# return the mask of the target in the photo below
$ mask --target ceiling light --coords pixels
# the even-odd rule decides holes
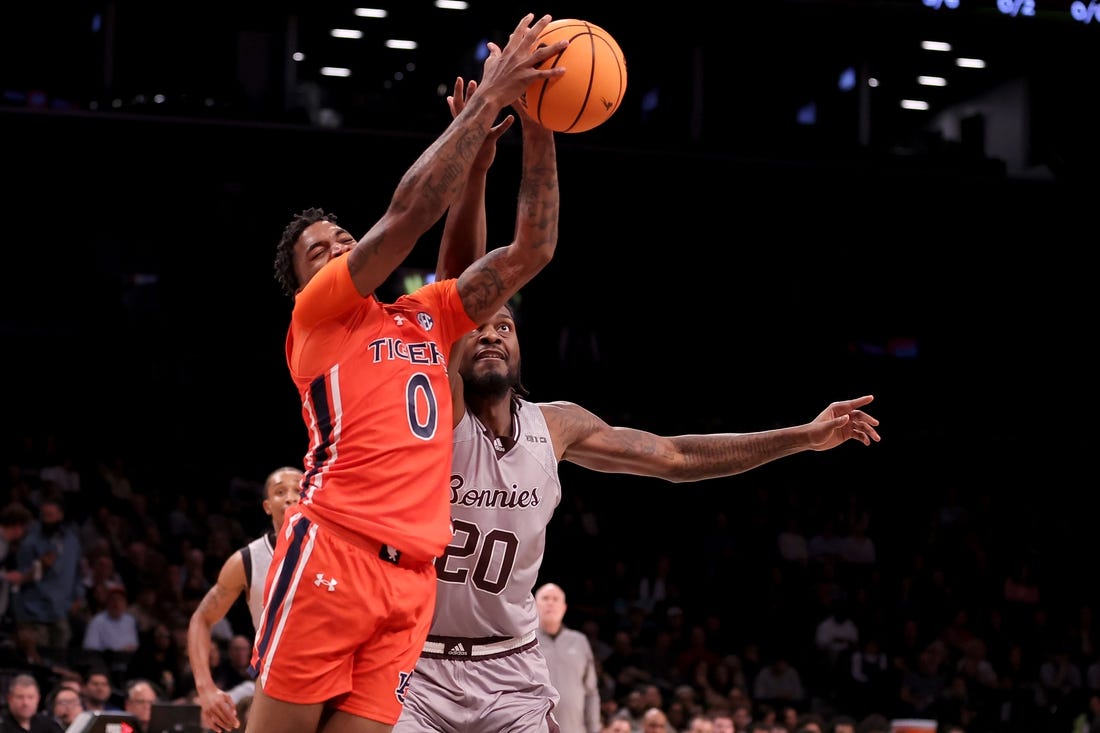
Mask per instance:
[[[464,10],[468,8],[468,3],[463,0],[435,0],[434,6],[441,9],[454,10]]]
[[[347,29],[335,28],[330,31],[330,35],[335,38],[357,39],[361,39],[363,35],[362,31],[353,29]]]
[[[951,51],[951,43],[935,41],[921,41],[921,48],[925,50],[932,51],[948,52]]]
[[[350,77],[351,73],[351,69],[340,67],[321,67],[319,72],[322,76],[337,77]]]
[[[387,48],[396,49],[414,50],[418,47],[416,41],[393,39],[385,40],[385,45]]]
[[[929,110],[929,105],[926,101],[920,100],[902,99],[900,105],[903,109],[918,110]]]
[[[947,80],[942,77],[920,75],[917,79],[919,85],[926,86],[945,87],[947,84]]]
[[[968,68],[981,69],[986,67],[986,62],[981,59],[959,57],[955,62],[957,66],[964,68]]]
[[[385,18],[388,14],[385,9],[360,7],[355,9],[354,13],[357,17],[380,18]]]

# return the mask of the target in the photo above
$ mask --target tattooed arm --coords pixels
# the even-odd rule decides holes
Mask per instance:
[[[514,239],[510,244],[491,250],[477,260],[458,276],[458,289],[468,315],[479,324],[486,321],[551,260],[557,243],[559,208],[559,195],[554,132],[539,125],[516,104],[516,112],[521,121],[523,144],[522,176],[519,191]],[[479,89],[467,105],[474,103],[481,93]]]
[[[239,726],[236,713],[236,707],[229,695],[217,687],[213,680],[210,667],[211,634],[213,626],[226,616],[235,601],[248,588],[242,552],[238,549],[227,559],[220,570],[216,583],[210,588],[190,618],[187,635],[188,655],[197,693],[197,702],[201,706],[204,726],[216,731],[231,731]]]
[[[876,428],[879,421],[861,409],[874,399],[868,395],[856,399],[833,402],[812,421],[801,425],[758,432],[663,436],[636,429],[612,426],[587,410],[573,403],[557,402],[539,404],[547,421],[559,460],[566,460],[596,471],[656,477],[675,483],[695,481],[738,474],[786,456],[809,450],[823,451],[834,448],[850,440],[856,440],[866,445],[881,440]]]
[[[564,69],[538,69],[538,65],[548,57],[562,52],[568,45],[567,40],[539,48],[535,40],[551,19],[547,14],[531,25],[534,15],[528,14],[521,20],[503,49],[491,42],[478,89],[435,142],[425,150],[402,177],[385,212],[348,254],[348,266],[357,289],[364,297],[375,291],[408,255],[416,241],[439,220],[465,184],[472,164],[501,110],[511,104],[537,79],[547,79],[564,74]]]

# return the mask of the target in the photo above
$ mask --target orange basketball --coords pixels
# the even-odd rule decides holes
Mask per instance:
[[[609,33],[597,25],[579,19],[561,19],[550,22],[538,38],[539,46],[548,45],[566,38],[571,42],[564,52],[545,61],[540,68],[566,67],[563,76],[548,80],[538,80],[527,89],[521,100],[528,114],[545,127],[554,131],[573,133],[587,131],[605,122],[619,107],[626,89],[627,75],[625,59],[619,45]]]

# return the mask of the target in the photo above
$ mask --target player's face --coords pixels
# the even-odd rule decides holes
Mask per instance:
[[[519,344],[514,321],[507,307],[502,307],[491,319],[467,335],[467,341],[460,366],[460,373],[466,385],[482,391],[501,392],[509,390],[516,384],[520,360]]]
[[[274,527],[278,530],[282,525],[286,510],[299,502],[300,481],[303,474],[293,471],[280,471],[266,487],[267,495],[264,505],[271,515]]]
[[[296,242],[294,250],[294,267],[301,287],[305,286],[323,266],[331,260],[350,251],[356,243],[355,238],[343,228],[329,221],[318,221],[306,228]]]

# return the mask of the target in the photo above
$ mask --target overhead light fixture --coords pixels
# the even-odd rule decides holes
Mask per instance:
[[[942,77],[921,75],[917,77],[918,84],[924,86],[945,87],[947,84],[947,80]]]
[[[986,67],[986,63],[984,60],[975,58],[970,58],[958,57],[955,62],[957,66],[964,68],[968,68],[981,69]]]
[[[468,8],[468,3],[463,0],[435,0],[434,7],[447,10],[464,10]]]
[[[350,77],[351,73],[350,69],[342,67],[321,67],[319,72],[322,76],[337,77]]]
[[[354,10],[354,14],[358,17],[377,18],[385,18],[389,15],[385,9],[360,7]]]
[[[356,39],[361,39],[363,36],[363,32],[359,30],[335,28],[330,31],[330,35],[335,38]]]
[[[414,41],[408,40],[390,39],[385,41],[385,46],[388,48],[394,49],[415,50],[419,45]]]
[[[901,99],[900,105],[903,109],[916,110],[929,110],[929,104],[925,101],[921,100]]]
[[[948,52],[952,50],[951,43],[935,41],[921,41],[921,47],[923,50],[943,52]]]

